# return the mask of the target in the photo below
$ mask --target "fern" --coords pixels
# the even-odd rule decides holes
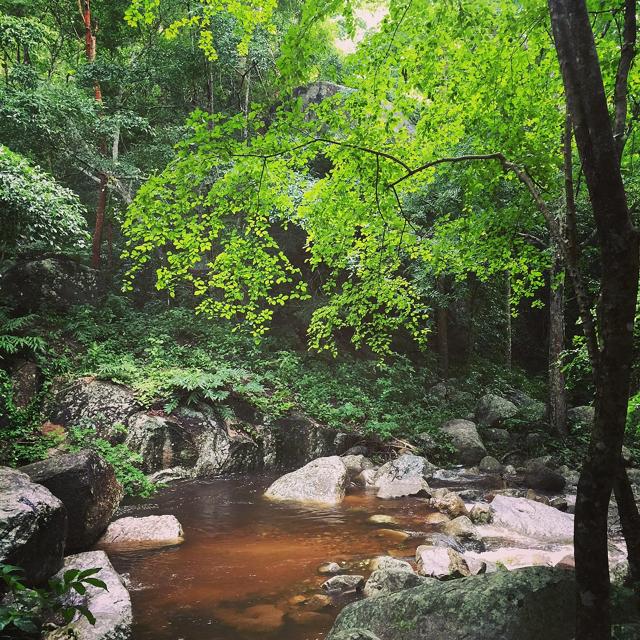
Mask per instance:
[[[45,350],[46,343],[41,337],[37,336],[19,335],[34,321],[34,316],[30,315],[14,318],[10,318],[6,310],[0,308],[0,357],[13,355],[21,351],[40,352]]]

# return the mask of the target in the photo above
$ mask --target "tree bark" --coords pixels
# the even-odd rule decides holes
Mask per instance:
[[[438,304],[436,310],[437,347],[438,355],[438,364],[439,374],[442,379],[447,379],[449,375],[449,355],[448,332],[448,311],[445,305],[445,297],[447,287],[444,276],[438,276],[436,282],[436,286],[439,296]]]
[[[98,198],[96,210],[95,224],[92,241],[92,266],[96,269],[100,269],[101,257],[101,249],[107,197],[108,181],[107,173],[100,171],[99,176]],[[92,29],[92,17],[90,0],[78,0],[79,6],[83,20],[85,32],[84,43],[85,41],[85,55],[88,63],[93,64],[96,56],[96,39]],[[102,104],[102,94],[100,85],[97,81],[94,85],[94,97],[97,103]],[[104,155],[105,150],[103,144],[100,152]]]
[[[574,533],[577,589],[577,611],[576,640],[608,640],[611,636],[610,591],[607,546],[607,512],[615,477],[619,472],[628,400],[632,354],[634,321],[638,279],[638,238],[631,222],[620,170],[618,152],[609,115],[596,48],[584,0],[549,0],[553,32],[570,113],[597,229],[601,266],[601,345],[596,370],[595,418],[588,452],[580,477],[577,496]]]
[[[561,437],[566,437],[568,433],[567,422],[567,406],[565,377],[562,370],[561,355],[564,349],[565,331],[565,315],[564,308],[565,304],[564,285],[564,262],[559,246],[552,240],[553,263],[550,275],[549,312],[549,369],[548,373],[549,387],[549,394],[548,411],[550,424]]]
[[[621,461],[619,470],[614,487],[614,491],[624,538],[626,542],[629,567],[627,582],[631,583],[636,589],[640,589],[640,517],[632,488],[626,470]]]
[[[511,303],[511,284],[510,273],[505,273],[505,294],[504,302],[505,306],[504,310],[505,316],[505,347],[504,361],[505,367],[510,371],[512,367],[512,326]]]
[[[101,173],[99,186],[95,225],[92,241],[92,268],[99,269],[101,261],[101,254],[102,236],[104,225],[107,197],[108,180],[106,174]]]

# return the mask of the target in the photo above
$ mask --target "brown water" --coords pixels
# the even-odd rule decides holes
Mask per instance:
[[[329,508],[274,503],[262,499],[262,493],[274,478],[258,476],[182,483],[163,490],[150,501],[130,505],[127,515],[174,514],[184,526],[185,542],[179,546],[157,550],[109,552],[116,569],[131,575],[135,640],[254,640],[314,640],[324,638],[338,613],[349,599],[334,600],[328,607],[318,610],[313,604],[297,604],[295,596],[321,593],[320,585],[327,578],[318,574],[318,566],[328,561],[349,563],[352,573],[369,574],[362,561],[383,554],[412,558],[422,536],[434,528],[426,522],[429,511],[423,498],[382,501],[363,491],[348,496],[339,507]],[[374,524],[368,520],[372,514],[393,515],[400,525]],[[404,540],[390,528],[415,532],[415,537]]]

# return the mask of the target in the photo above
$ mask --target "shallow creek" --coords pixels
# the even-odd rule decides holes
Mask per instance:
[[[245,477],[184,482],[165,488],[150,500],[129,503],[126,515],[174,514],[184,526],[185,542],[179,546],[157,550],[109,552],[117,571],[129,574],[134,611],[134,640],[256,640],[261,637],[282,640],[314,640],[324,638],[340,610],[350,600],[342,598],[318,613],[306,605],[295,603],[295,596],[321,593],[320,585],[328,577],[317,574],[319,565],[330,560],[354,566],[350,572],[368,576],[365,561],[380,554],[413,559],[416,548],[435,526],[427,522],[430,511],[422,497],[385,501],[362,489],[351,492],[339,507],[329,508],[268,502],[261,495],[274,478],[270,476]],[[375,524],[368,519],[375,514],[392,515],[399,524]],[[405,540],[391,529],[413,532],[412,538]]]

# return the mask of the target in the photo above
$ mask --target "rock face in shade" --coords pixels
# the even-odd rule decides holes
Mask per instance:
[[[562,512],[555,508],[533,500],[497,495],[490,504],[491,512],[491,522],[494,527],[503,527],[529,537],[544,540],[551,540],[559,542],[573,540],[574,518],[572,514]]]
[[[84,420],[89,421],[96,429],[99,435],[114,441],[122,441],[125,435],[116,428],[117,425],[126,425],[130,416],[140,410],[140,406],[131,390],[126,387],[109,382],[102,381],[91,378],[81,378],[69,384],[54,389],[53,398],[49,405],[49,420],[55,424],[59,424],[63,426],[76,426]]]
[[[169,546],[182,543],[185,539],[182,527],[178,520],[172,515],[155,515],[157,516],[127,517],[119,519],[110,524],[104,534],[98,542],[99,546],[107,548],[117,547],[136,548],[140,547],[144,548]]]
[[[337,455],[316,459],[299,469],[283,476],[274,482],[267,490],[264,495],[270,499],[277,500],[321,503],[330,505],[340,503],[344,498],[349,477],[347,469],[341,459]]]
[[[525,485],[532,489],[553,492],[560,492],[565,488],[566,482],[565,478],[559,473],[540,462],[535,461],[527,466],[525,474]]]
[[[61,577],[64,572],[72,569],[83,570],[95,568],[102,569],[94,577],[103,581],[107,585],[107,590],[89,585],[84,596],[73,594],[74,603],[85,605],[96,619],[95,625],[91,625],[85,618],[78,617],[66,626],[47,634],[46,640],[67,640],[72,637],[78,640],[129,640],[131,634],[132,616],[132,607],[129,594],[121,578],[111,564],[106,554],[102,551],[93,551],[66,557],[60,574],[56,577]]]
[[[505,420],[514,416],[518,413],[518,407],[512,402],[494,394],[487,394],[480,398],[475,409],[475,416],[481,426],[493,427],[500,426]]]
[[[234,418],[222,417],[217,408],[205,403],[178,407],[168,416],[143,411],[132,390],[127,387],[91,378],[81,378],[69,383],[61,382],[56,385],[47,408],[47,417],[51,423],[69,428],[88,420],[95,427],[98,435],[116,443],[125,442],[128,447],[143,456],[145,473],[160,473],[161,478],[196,478],[269,469],[287,471],[319,457],[331,456],[347,449],[351,441],[350,436],[321,425],[307,416],[293,412],[272,421],[268,420],[245,400],[230,396],[226,402]],[[360,464],[364,470],[371,464],[368,460],[352,458],[347,462]]]
[[[193,468],[198,458],[198,454],[195,444],[188,431],[183,428],[178,422],[170,418],[139,412],[129,418],[125,443],[127,447],[141,455],[143,459],[141,468],[147,473],[152,473],[165,469],[170,469],[178,467]]]
[[[74,305],[95,303],[99,295],[98,272],[68,257],[62,256],[51,256],[18,261],[6,271],[0,282],[0,297],[11,302],[20,312],[31,312],[40,310],[49,311],[53,310],[64,311]]]
[[[471,421],[460,419],[455,419],[447,422],[441,428],[444,433],[449,436],[456,451],[458,462],[464,465],[475,465],[487,455],[485,447],[479,435],[475,424]]]
[[[56,456],[22,467],[21,471],[27,473],[32,481],[43,485],[62,502],[67,512],[68,522],[68,532],[65,549],[66,553],[89,549],[94,544],[107,527],[123,496],[123,490],[116,478],[113,467],[94,452],[84,450],[79,452]]]
[[[339,615],[326,640],[345,640],[351,638],[353,632],[356,638],[376,637],[380,640],[541,640],[570,640],[574,637],[575,611],[575,582],[573,572],[549,567],[532,567],[513,571],[504,571],[443,582],[431,580],[415,588],[398,593],[371,598],[346,606]]]
[[[46,488],[31,481],[28,475],[12,469],[0,467],[0,562],[21,567],[24,571],[24,577],[31,584],[42,583],[62,566],[65,541],[67,530],[67,516],[62,502]]]

